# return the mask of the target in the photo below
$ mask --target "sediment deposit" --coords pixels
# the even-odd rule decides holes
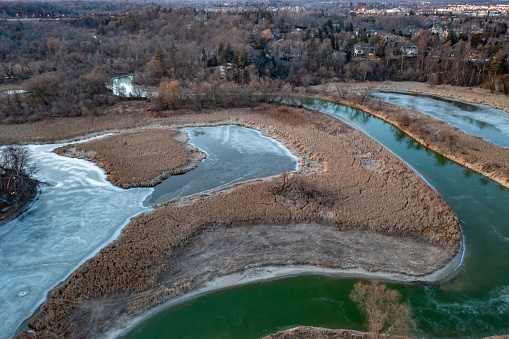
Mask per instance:
[[[187,143],[188,138],[185,133],[174,130],[158,128],[160,129],[145,129],[133,132],[128,132],[93,140],[88,142],[68,145],[54,150],[58,154],[73,157],[83,158],[92,161],[104,169],[109,181],[115,185],[123,188],[138,187],[153,187],[171,175],[182,174],[196,167],[206,155]]]
[[[456,216],[438,195],[419,176],[392,154],[370,138],[326,115],[301,109],[290,109],[286,107],[267,106],[251,109],[211,111],[199,113],[171,115],[158,122],[170,126],[234,124],[255,128],[280,141],[302,160],[299,172],[270,180],[262,180],[240,185],[208,195],[200,195],[163,204],[149,214],[136,217],[127,225],[119,238],[78,269],[63,283],[54,290],[35,316],[30,319],[28,325],[36,333],[22,332],[21,337],[95,337],[156,305],[201,287],[206,280],[241,270],[246,266],[279,265],[309,265],[339,267],[363,267],[367,270],[404,273],[420,277],[441,267],[456,254],[461,240],[461,232]],[[356,242],[342,248],[350,231],[362,231]],[[371,247],[381,235],[387,238],[387,245]],[[417,243],[425,244],[426,259],[418,253]],[[201,261],[208,263],[207,267],[199,265]],[[401,267],[395,259],[400,257]],[[338,255],[330,255],[329,249]]]

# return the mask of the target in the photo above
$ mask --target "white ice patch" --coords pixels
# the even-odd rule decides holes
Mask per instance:
[[[10,95],[17,94],[21,94],[27,92],[24,90],[6,90],[8,91],[4,91],[4,93]]]
[[[83,262],[116,237],[129,218],[149,209],[141,203],[152,191],[152,189],[138,189],[122,190],[105,181],[106,177],[102,170],[87,161],[59,156],[50,151],[57,145],[31,145],[29,148],[40,167],[36,178],[51,185],[41,187],[41,193],[38,198],[24,214],[0,228],[0,310],[5,316],[0,316],[0,338],[10,338],[18,326],[35,311],[39,304],[46,300],[46,294]]]
[[[131,97],[145,97],[147,98],[154,95],[153,92],[151,95],[147,90],[147,89],[140,86],[136,86],[132,84],[132,82],[134,75],[124,75],[126,76],[121,76],[111,79],[111,85],[106,86],[112,90],[114,95],[120,96]]]
[[[487,141],[505,148],[509,148],[509,114],[501,110],[495,109],[485,105],[465,103],[459,100],[449,99],[438,100],[431,97],[402,92],[373,92],[372,96],[383,101],[414,109],[433,118],[444,121],[450,125],[458,128],[466,133],[480,137]]]

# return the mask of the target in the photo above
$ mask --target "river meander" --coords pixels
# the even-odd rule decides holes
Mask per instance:
[[[465,251],[462,264],[453,278],[440,285],[416,285],[389,284],[402,292],[404,301],[411,305],[416,319],[415,328],[418,335],[428,337],[477,337],[509,333],[509,191],[496,183],[457,164],[425,148],[392,126],[362,111],[318,100],[308,100],[309,107],[350,121],[360,129],[390,150],[417,171],[431,186],[435,188],[456,213],[460,220],[465,240]],[[280,330],[302,325],[309,325],[336,328],[365,329],[362,324],[363,320],[348,296],[356,279],[339,279],[322,276],[302,276],[287,279],[258,283],[221,290],[173,306],[151,317],[134,329],[126,338],[257,338]]]
[[[431,117],[437,119],[444,121],[450,125],[458,128],[466,133],[483,138],[485,140],[502,147],[509,148],[509,114],[501,110],[495,109],[485,105],[468,103],[463,101],[418,93],[387,91],[374,91],[372,96],[383,101],[414,109]]]
[[[0,227],[0,338],[11,337],[23,320],[27,319],[46,298],[46,294],[73,271],[108,243],[115,239],[131,217],[151,210],[155,204],[177,197],[202,192],[241,181],[271,176],[286,171],[296,170],[299,160],[280,143],[254,130],[237,126],[219,126],[217,127],[186,128],[191,143],[207,153],[207,158],[194,170],[180,176],[171,177],[154,188],[119,189],[108,182],[103,171],[88,161],[60,156],[51,151],[64,144],[30,145],[30,150],[41,167],[36,178],[49,184],[42,186],[38,198],[24,214]]]

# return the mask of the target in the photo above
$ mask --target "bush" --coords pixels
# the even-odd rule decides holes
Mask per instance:
[[[37,186],[37,181],[31,178],[37,169],[37,166],[31,158],[30,152],[26,147],[20,146],[8,146],[1,149],[0,154],[0,211],[8,207],[14,206],[16,211],[20,209],[35,195]]]

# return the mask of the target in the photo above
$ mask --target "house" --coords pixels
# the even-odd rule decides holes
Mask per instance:
[[[410,46],[402,46],[401,49],[403,55],[407,57],[415,57],[418,55],[417,52],[417,46],[413,45],[408,45]]]
[[[364,53],[363,49],[361,45],[354,45],[354,53],[353,51],[354,57],[361,57],[365,54]]]
[[[354,57],[367,58],[371,59],[376,57],[376,48],[371,46],[364,46],[360,45],[356,44],[358,45],[354,45],[353,55]]]

